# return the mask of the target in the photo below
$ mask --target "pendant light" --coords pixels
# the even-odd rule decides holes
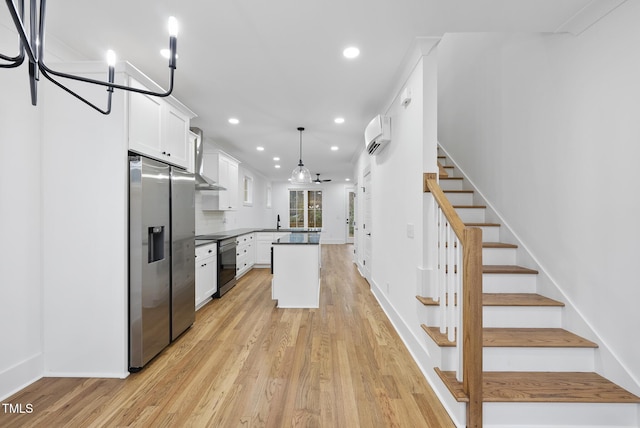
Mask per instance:
[[[307,184],[312,182],[310,171],[304,166],[302,159],[302,132],[306,128],[302,127],[298,127],[297,129],[300,133],[300,157],[298,165],[292,172],[291,176],[290,181],[295,184]]]

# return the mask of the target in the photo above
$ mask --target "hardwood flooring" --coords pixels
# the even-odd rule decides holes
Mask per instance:
[[[268,269],[254,269],[242,278],[235,287],[222,298],[213,301],[197,312],[194,326],[140,372],[123,379],[44,378],[4,401],[13,405],[32,406],[32,414],[9,414],[0,410],[0,427],[101,427],[105,426],[166,427],[184,426],[207,427],[453,427],[451,420],[431,389],[370,291],[368,283],[360,276],[351,261],[352,247],[348,245],[322,245],[323,260],[320,309],[278,309],[271,299],[270,276]]]

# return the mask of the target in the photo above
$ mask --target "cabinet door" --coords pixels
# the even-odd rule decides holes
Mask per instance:
[[[227,189],[226,191],[222,191],[218,192],[219,196],[219,210],[227,210],[231,209],[230,200],[230,193],[231,191],[229,181],[229,165],[230,163],[228,159],[220,155],[218,162],[218,176],[219,184]]]
[[[256,252],[255,264],[267,265],[271,265],[271,248],[273,240],[273,233],[257,233]]]
[[[209,257],[196,261],[196,271],[195,275],[196,285],[196,299],[195,304],[197,309],[205,302],[217,291],[216,264],[216,256],[213,257]]]
[[[158,159],[162,159],[162,125],[163,103],[159,98],[136,93],[129,93],[129,114],[128,127],[129,149],[151,156]],[[139,87],[140,85],[132,82],[132,85]]]
[[[166,104],[164,119],[165,121],[163,144],[163,154],[168,157],[167,161],[185,168],[189,168],[189,162],[194,156],[193,152],[189,150],[189,119],[178,111]]]
[[[228,161],[228,185],[227,189],[228,197],[228,203],[229,209],[234,210],[238,209],[239,176],[239,169],[238,164],[232,161]]]

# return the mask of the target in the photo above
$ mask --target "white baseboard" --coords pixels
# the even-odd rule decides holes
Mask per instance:
[[[42,352],[34,355],[14,366],[0,373],[0,400],[4,400],[27,386],[40,379],[44,376],[44,357]]]

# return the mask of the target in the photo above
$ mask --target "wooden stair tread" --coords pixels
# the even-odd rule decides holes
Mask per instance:
[[[596,373],[590,372],[483,372],[483,402],[527,402],[588,403],[640,403],[640,398]],[[457,401],[469,401],[462,389],[462,383],[455,378],[455,372],[436,369],[438,374]]]
[[[468,227],[499,227],[502,226],[498,223],[463,223]]]
[[[524,267],[519,266],[515,265],[483,265],[483,273],[508,274],[538,274],[538,271]]]
[[[444,190],[442,191],[446,194],[447,193],[465,194],[474,193],[474,191],[472,190]]]
[[[537,294],[529,293],[483,293],[483,305],[486,306],[564,306],[564,303]]]
[[[581,337],[575,334],[560,328],[483,328],[483,346],[488,347],[549,347],[598,348],[597,344]]]
[[[596,348],[598,345],[575,334],[559,328],[483,328],[483,347],[524,347],[547,348],[569,347],[574,348]],[[446,334],[441,333],[438,327],[430,327],[423,324],[421,327],[434,341],[438,346],[445,347],[451,347],[455,346],[455,342],[449,341]]]
[[[439,330],[439,327],[431,327],[424,325],[426,324],[421,324],[421,328],[431,337],[438,346],[443,347],[454,347],[455,343],[448,340],[446,333],[442,334]]]
[[[565,306],[564,303],[533,293],[483,293],[482,297],[483,306],[512,306],[521,307],[528,306],[551,307],[561,307]],[[424,306],[438,306],[439,302],[431,297],[417,296],[416,297]]]
[[[483,242],[482,245],[483,248],[518,248],[518,246],[514,244],[505,243],[499,242]]]
[[[438,306],[439,304],[439,302],[430,297],[416,296],[416,297],[423,305],[428,306]]]
[[[463,180],[463,177],[453,177],[450,176],[446,177],[440,177],[440,180]]]

